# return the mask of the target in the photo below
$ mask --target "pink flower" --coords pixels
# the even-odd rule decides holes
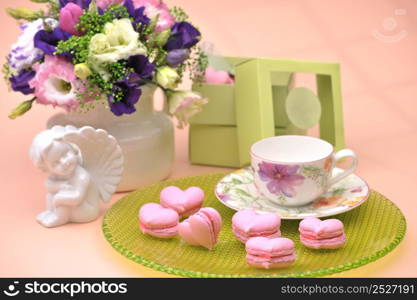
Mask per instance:
[[[121,4],[125,1],[123,0],[96,0],[96,3],[98,7],[104,10],[111,4],[115,3],[117,4]]]
[[[76,29],[76,25],[78,24],[80,17],[83,13],[83,9],[79,6],[71,2],[70,2],[63,7],[60,12],[60,19],[59,17],[60,28],[66,32],[70,33],[71,34],[79,36],[83,34],[82,33]]]
[[[290,166],[277,164],[266,162],[262,162],[258,164],[259,169],[258,174],[261,180],[268,182],[267,185],[268,190],[273,194],[278,195],[282,193],[287,197],[294,197],[296,193],[295,187],[301,185],[304,181],[305,177],[297,173],[300,165],[292,165]]]
[[[43,104],[63,107],[69,111],[73,110],[78,107],[79,102],[76,96],[86,90],[85,89],[84,85],[79,81],[74,73],[74,67],[71,63],[60,57],[47,55],[43,64],[35,64],[33,67],[36,71],[36,75],[29,83],[30,87],[35,89],[34,93],[37,98],[36,102]]]
[[[144,6],[145,8],[145,15],[151,19],[159,15],[159,18],[156,27],[156,32],[161,32],[171,27],[175,23],[175,19],[170,13],[168,8],[166,4],[161,1],[157,0],[133,0],[134,7],[137,8]]]
[[[218,71],[214,69],[215,68],[208,67],[205,72],[205,82],[209,84],[233,84],[234,82],[233,78],[230,76],[228,72],[224,71]]]

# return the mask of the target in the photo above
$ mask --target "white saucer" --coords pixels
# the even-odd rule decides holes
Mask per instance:
[[[359,206],[367,200],[370,192],[369,188],[366,182],[355,174],[351,174],[331,187],[325,194],[308,205],[296,207],[284,207],[274,203],[259,194],[254,184],[254,178],[252,168],[244,168],[229,174],[220,180],[216,185],[215,192],[216,197],[225,205],[237,211],[245,209],[253,209],[259,212],[270,212],[277,213],[283,219],[302,219],[308,217],[324,217],[339,214],[353,209]],[[333,172],[337,174],[343,170],[335,168]]]

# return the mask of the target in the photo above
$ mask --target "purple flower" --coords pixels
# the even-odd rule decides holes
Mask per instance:
[[[58,26],[58,21],[48,18],[46,19],[37,19],[36,21],[28,22],[21,26],[22,31],[16,43],[12,46],[12,50],[8,57],[8,61],[11,68],[17,75],[22,69],[27,69],[32,67],[34,63],[44,58],[44,52],[34,46],[34,37],[37,32],[44,29],[46,23],[49,27],[54,28]]]
[[[68,40],[72,35],[64,31],[60,28],[56,27],[53,31],[49,31],[43,30],[38,31],[34,37],[34,43],[35,47],[41,49],[45,54],[50,55],[54,55],[55,51],[56,51],[56,47],[60,41],[64,40]]]
[[[175,68],[188,58],[190,54],[190,51],[187,49],[176,49],[169,52],[168,51],[167,58],[167,64],[170,66]]]
[[[145,25],[149,24],[150,20],[145,14],[145,8],[146,7],[142,6],[136,9],[132,1],[133,0],[127,0],[123,3],[126,8],[129,14],[134,20],[132,23],[134,26],[138,24],[138,23],[145,24]]]
[[[89,6],[92,0],[59,0],[60,6],[61,8],[65,7],[68,3],[73,3],[79,6],[84,9],[87,9]]]
[[[197,44],[201,37],[201,33],[193,26],[187,22],[178,22],[173,25],[171,31],[171,35],[168,41],[164,47],[167,51],[178,49],[182,49],[186,48],[188,49]]]
[[[155,30],[157,32],[161,32],[172,27],[175,22],[175,18],[172,16],[168,7],[162,0],[134,0],[130,2],[132,2],[135,8],[145,7],[144,14],[150,19],[155,19],[158,15],[158,19],[156,23]],[[131,1],[127,0],[125,1]]]
[[[296,195],[295,186],[301,185],[304,181],[305,177],[301,175],[297,174],[299,167],[298,165],[282,165],[264,162],[258,164],[259,168],[258,174],[261,180],[268,182],[267,187],[270,192],[277,195],[281,193],[288,197],[292,197]]]
[[[18,74],[11,77],[10,80],[12,89],[17,92],[20,92],[26,95],[34,93],[35,89],[30,87],[28,82],[34,78],[36,74],[36,72],[32,70],[28,70],[22,69]]]
[[[128,66],[134,69],[134,74],[131,74],[131,77],[139,79],[149,79],[152,75],[155,69],[155,66],[151,63],[149,61],[146,56],[142,55],[134,55],[136,56],[131,56],[128,60]]]
[[[120,116],[124,114],[130,114],[136,111],[135,105],[138,101],[142,93],[140,89],[137,84],[131,83],[126,80],[118,82],[113,85],[113,92],[108,98],[109,105],[111,110],[116,116]],[[116,101],[113,95],[115,94],[123,96],[121,100]]]

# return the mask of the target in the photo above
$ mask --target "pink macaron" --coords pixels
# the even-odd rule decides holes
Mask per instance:
[[[160,204],[154,203],[147,203],[140,208],[139,215],[139,226],[142,232],[149,235],[160,238],[170,238],[175,237],[178,233],[178,229],[179,217],[178,213],[174,210],[169,208],[163,208]]]
[[[274,268],[282,268],[287,267],[293,264],[296,259],[295,250],[295,245],[293,241],[287,238],[275,238],[255,237],[251,238],[246,242],[245,247],[247,253],[246,258],[247,263],[252,266],[259,268],[263,268],[267,269]]]
[[[344,245],[346,241],[346,236],[344,232],[344,225],[340,220],[336,219],[328,219],[323,221],[317,218],[306,218],[300,222],[299,226],[300,238],[301,243],[307,247],[315,249],[335,249],[340,247]]]
[[[207,207],[201,208],[198,212],[191,216],[187,219],[180,223],[178,227],[179,234],[184,241],[192,245],[201,246],[212,249],[217,242],[219,233],[221,229],[222,221],[221,216],[214,208]]]
[[[280,229],[281,221],[279,216],[273,213],[265,213],[261,214],[254,211],[254,210],[247,209],[235,213],[232,219],[232,227],[233,233],[237,239],[243,243],[246,243],[249,238],[256,237],[267,237],[271,238],[280,237],[281,235]]]
[[[197,187],[190,187],[185,190],[183,190],[175,186],[168,186],[161,191],[160,196],[160,202],[162,206],[176,210],[180,217],[184,217],[189,216],[197,212],[202,206],[204,198],[204,192],[201,188]]]
[[[232,78],[228,72],[221,70],[217,70],[211,67],[208,67],[205,72],[205,82],[209,84],[232,84],[234,83],[234,79]]]

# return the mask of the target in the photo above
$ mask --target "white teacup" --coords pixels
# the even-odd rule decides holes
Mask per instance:
[[[285,206],[299,206],[307,204],[313,201],[325,192],[331,186],[354,172],[357,166],[357,156],[352,150],[344,149],[334,153],[334,149],[331,144],[323,140],[317,138],[306,136],[285,135],[262,139],[251,146],[251,164],[254,172],[255,184],[260,194],[277,204]],[[338,175],[332,177],[332,171],[337,162],[346,157],[352,157],[352,162],[351,166]]]

